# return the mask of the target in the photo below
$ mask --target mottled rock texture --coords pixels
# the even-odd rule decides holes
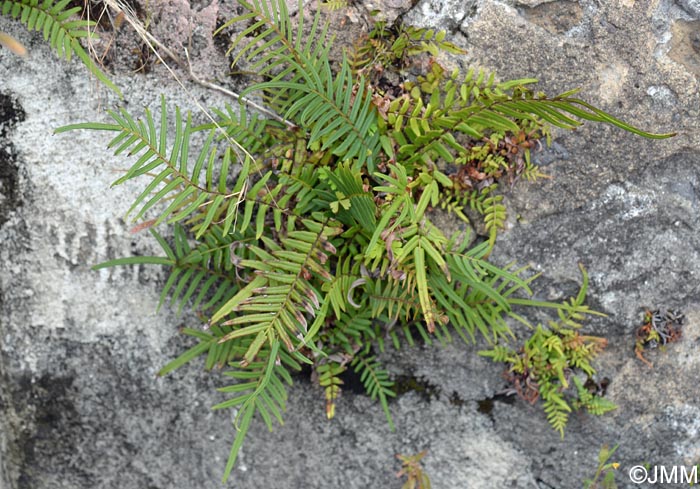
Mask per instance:
[[[620,409],[605,417],[572,416],[564,441],[548,425],[540,408],[496,395],[504,388],[500,367],[474,355],[478,346],[420,347],[387,354],[385,360],[407,391],[390,405],[398,428],[390,433],[379,407],[349,388],[340,400],[335,421],[324,420],[322,393],[301,375],[291,395],[285,426],[270,434],[260,422],[253,425],[233,476],[232,487],[349,488],[400,488],[394,454],[430,450],[424,464],[436,488],[576,488],[594,472],[600,445],[620,443],[618,486],[632,487],[626,472],[636,464],[689,466],[700,462],[700,207],[700,5],[692,0],[471,1],[421,0],[416,3],[391,1],[366,4],[385,9],[386,18],[448,29],[453,41],[469,50],[467,55],[447,62],[496,70],[501,79],[537,76],[549,94],[581,86],[581,96],[620,117],[653,131],[678,131],[672,140],[648,141],[609,127],[590,125],[558,137],[554,146],[538,157],[552,178],[536,184],[520,183],[506,193],[510,220],[492,257],[503,263],[516,259],[546,273],[535,289],[539,298],[558,299],[576,291],[579,261],[591,274],[589,304],[609,315],[590,322],[587,330],[611,341],[598,363],[600,378],[609,378],[607,395]],[[57,61],[41,39],[2,16],[0,30],[19,38],[32,52],[25,61],[0,49],[0,457],[4,489],[161,489],[217,487],[233,434],[231,413],[208,410],[221,399],[214,389],[222,381],[192,365],[163,380],[155,377],[157,370],[186,346],[177,329],[197,322],[165,310],[154,314],[163,274],[150,266],[91,272],[90,266],[108,258],[154,252],[154,243],[143,233],[131,234],[122,218],[138,186],[108,187],[125,163],[109,157],[105,135],[86,133],[52,136],[55,126],[103,117],[103,109],[118,102],[88,78],[80,64]],[[222,97],[186,82],[187,95],[123,25],[111,44],[109,32],[97,46],[125,94],[124,106],[135,112],[158,103],[158,93],[165,93],[171,106],[221,105]],[[232,15],[234,6],[222,1],[182,3],[174,0],[138,4],[142,15],[149,15],[152,31],[179,52],[189,45],[196,72],[208,76],[226,73],[225,43],[211,40],[210,31]],[[687,317],[683,341],[647,355],[655,366],[651,370],[634,357],[634,334],[645,308],[681,309]],[[367,25],[362,3],[335,17],[346,39]]]

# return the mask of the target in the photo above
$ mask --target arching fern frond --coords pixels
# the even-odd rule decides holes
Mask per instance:
[[[328,23],[321,26],[320,11],[315,15],[309,32],[305,32],[302,15],[295,29],[291,24],[285,0],[257,0],[240,4],[248,11],[223,25],[220,30],[243,20],[252,23],[233,40],[231,50],[237,50],[234,63],[243,58],[252,63],[251,69],[263,76],[271,76],[270,80],[252,85],[243,92],[242,96],[261,90],[271,106],[308,132],[308,147],[318,146],[345,160],[356,160],[358,168],[366,163],[373,172],[375,167],[374,159],[379,151],[379,138],[376,130],[377,114],[369,91],[363,80],[355,81],[346,58],[342,62],[340,71],[334,76],[327,56],[333,41],[328,35]],[[298,7],[303,11],[303,2]]]
[[[145,119],[134,120],[126,110],[107,111],[115,123],[80,123],[57,128],[56,133],[82,129],[109,131],[118,133],[107,146],[117,155],[127,152],[138,159],[124,175],[112,184],[118,185],[143,175],[150,175],[152,179],[135,200],[127,212],[127,216],[137,211],[134,220],[140,219],[157,204],[172,196],[170,203],[153,222],[153,226],[165,221],[173,223],[187,219],[190,224],[195,223],[196,236],[201,237],[213,222],[222,221],[230,222],[236,215],[238,206],[245,196],[247,177],[253,163],[247,155],[233,188],[229,188],[227,180],[236,155],[229,146],[221,153],[214,142],[217,131],[211,128],[192,166],[190,153],[191,139],[194,130],[190,114],[184,117],[177,106],[175,113],[175,135],[172,143],[168,144],[168,115],[164,97],[161,96],[160,127],[157,127],[150,110],[145,109]]]
[[[404,164],[413,164],[420,161],[426,163],[440,159],[450,163],[456,159],[469,157],[469,146],[459,142],[455,137],[455,133],[461,133],[479,142],[493,132],[517,134],[528,120],[539,126],[548,124],[565,129],[574,129],[586,121],[607,123],[641,136],[657,139],[668,138],[674,134],[653,134],[635,127],[573,96],[577,91],[571,91],[552,97],[537,93],[526,87],[536,79],[515,80],[496,84],[494,76],[472,70],[460,81],[458,71],[448,74],[437,64],[433,64],[431,73],[419,77],[417,84],[407,83],[408,93],[388,104],[386,124],[383,120],[379,126],[381,131],[394,140]]]
[[[280,341],[271,338],[269,350],[261,352],[261,360],[224,374],[230,377],[242,381],[230,386],[218,389],[221,392],[238,394],[234,397],[212,407],[215,409],[221,409],[238,407],[238,412],[235,419],[234,425],[236,433],[230,452],[223,477],[223,483],[228,479],[253,418],[257,412],[271,431],[273,418],[283,425],[282,413],[286,408],[287,393],[284,384],[292,385],[292,380],[287,370],[280,359]]]
[[[317,228],[307,220],[305,230],[290,231],[276,243],[268,238],[262,237],[263,246],[247,245],[255,258],[241,261],[239,265],[255,271],[255,276],[247,286],[242,289],[211,316],[210,324],[215,324],[228,317],[223,325],[237,328],[223,338],[222,342],[249,336],[255,338],[243,357],[243,363],[252,363],[264,345],[279,340],[284,344],[286,350],[302,361],[308,361],[295,352],[302,346],[309,329],[308,317],[320,322],[318,315],[328,309],[320,306],[323,297],[311,282],[312,278],[322,281],[330,281],[332,277],[328,269],[328,249],[323,246],[324,240],[335,231],[319,223]]]
[[[261,349],[256,360],[249,364],[233,366],[223,374],[236,381],[233,385],[217,389],[221,392],[235,396],[214,406],[213,409],[239,408],[234,423],[236,432],[223,477],[223,483],[227,480],[255,414],[259,415],[271,431],[273,427],[273,418],[283,425],[282,413],[286,408],[287,394],[285,385],[293,385],[289,370],[301,370],[299,363],[281,348],[279,340],[272,339],[269,344]],[[159,371],[160,376],[165,375],[202,354],[207,353],[206,368],[210,369],[216,366],[223,367],[236,360],[241,359],[251,346],[252,338],[239,338],[235,341],[228,341],[222,344],[221,340],[232,328],[225,326],[212,326],[210,333],[186,328],[183,332],[188,335],[197,338],[199,342]]]
[[[73,55],[77,56],[94,76],[121,97],[122,93],[119,89],[100,69],[81,45],[79,39],[83,38],[90,39],[95,38],[96,34],[89,29],[97,24],[92,21],[75,19],[75,14],[81,11],[81,7],[67,8],[71,0],[45,0],[41,2],[37,0],[3,0],[0,4],[2,14],[19,20],[31,31],[41,31],[44,37],[60,58],[64,58],[69,61]]]
[[[371,173],[375,168],[374,160],[379,151],[379,136],[377,130],[377,115],[371,96],[363,79],[355,83],[347,59],[344,58],[339,73],[333,77],[327,60],[322,71],[302,70],[299,82],[283,80],[264,82],[247,90],[262,89],[266,90],[289,89],[300,95],[287,109],[284,115],[309,131],[309,145],[319,144],[322,150],[330,149],[333,154],[346,161],[357,159],[355,167],[360,168],[366,163]],[[311,63],[309,59],[300,69]]]

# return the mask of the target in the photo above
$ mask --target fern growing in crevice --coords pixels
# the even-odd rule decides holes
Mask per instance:
[[[500,83],[482,72],[448,73],[434,60],[419,78],[390,88],[361,63],[380,45],[390,45],[394,60],[452,48],[440,34],[409,28],[379,30],[333,68],[328,56],[332,38],[318,13],[308,25],[301,14],[294,25],[283,0],[241,1],[244,12],[221,28],[240,22],[248,25],[233,39],[234,63],[245,58],[266,80],[249,86],[242,95],[258,93],[288,124],[252,115],[243,104],[216,111],[216,124],[195,125],[190,115],[174,109],[174,136],[166,131],[173,118],[163,98],[158,116],[148,111],[140,121],[124,110],[109,112],[113,122],[74,124],[58,131],[81,129],[109,131],[115,134],[109,146],[117,156],[127,154],[136,161],[115,184],[142,177],[148,181],[130,209],[141,227],[175,224],[174,247],[154,232],[166,256],[122,258],[101,265],[157,264],[171,267],[163,292],[181,309],[189,302],[203,316],[203,327],[183,330],[198,343],[161,370],[162,376],[202,354],[207,368],[220,367],[235,383],[221,390],[231,396],[215,408],[237,407],[235,438],[223,477],[228,478],[254,415],[271,427],[282,420],[292,371],[311,364],[326,399],[326,416],[334,417],[342,387],[339,375],[348,368],[356,371],[370,396],[379,401],[392,427],[389,399],[394,396],[393,382],[377,355],[387,347],[417,341],[448,343],[456,336],[471,344],[479,334],[492,344],[497,360],[517,361],[530,373],[550,359],[534,355],[523,361],[500,343],[513,337],[508,321],[528,323],[519,310],[529,307],[553,308],[560,315],[560,332],[590,312],[583,304],[587,282],[572,302],[552,303],[532,300],[527,268],[494,266],[488,259],[506,214],[498,187],[523,175],[538,175],[529,154],[541,138],[548,138],[550,125],[571,129],[580,123],[574,118],[607,123],[652,137],[567,94],[549,98],[528,90],[531,79]],[[466,219],[466,206],[482,216],[486,234],[473,243],[464,236],[447,236],[431,220],[431,210],[443,206]],[[559,427],[563,428],[559,387],[543,381],[538,395],[547,400]],[[552,381],[569,382],[557,362]],[[590,357],[574,357],[585,372]],[[205,142],[193,152],[195,133]],[[538,329],[541,341],[551,341],[544,330]],[[592,401],[581,396],[582,405],[593,406]]]
[[[515,393],[532,404],[540,398],[549,422],[562,436],[570,414],[573,410],[585,408],[591,414],[600,415],[617,408],[614,404],[606,399],[589,391],[576,375],[579,370],[591,381],[596,372],[591,364],[594,359],[607,345],[607,341],[603,338],[579,334],[577,329],[582,325],[578,322],[588,314],[600,314],[591,312],[584,303],[588,282],[587,274],[581,265],[583,282],[578,295],[562,305],[542,303],[544,307],[551,306],[557,307],[560,321],[550,321],[547,329],[540,324],[519,350],[497,344],[493,349],[479,352],[479,354],[510,365],[505,375],[510,384],[509,393]],[[570,385],[570,379],[576,388],[577,396],[572,399],[565,394]]]

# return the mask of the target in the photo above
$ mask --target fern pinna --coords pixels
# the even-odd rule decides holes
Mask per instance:
[[[370,396],[380,402],[389,420],[393,384],[379,357],[388,342],[397,347],[415,340],[449,342],[455,334],[469,344],[479,333],[508,359],[515,356],[496,343],[512,338],[508,319],[528,323],[515,307],[546,307],[558,311],[563,322],[591,312],[583,305],[586,281],[578,298],[557,305],[527,299],[534,276],[526,277],[526,268],[495,266],[487,260],[506,213],[497,187],[500,181],[539,175],[529,156],[538,139],[549,136],[549,126],[572,128],[580,124],[575,118],[609,123],[644,136],[652,137],[567,94],[551,98],[526,89],[533,79],[501,83],[481,72],[447,74],[433,59],[429,71],[400,86],[386,87],[371,71],[372,49],[392,45],[389,70],[406,65],[405,56],[432,55],[435,48],[459,51],[439,34],[380,27],[334,67],[329,60],[331,38],[319,12],[308,26],[302,15],[292,23],[284,0],[240,1],[244,12],[221,28],[242,23],[246,26],[233,39],[234,64],[244,59],[263,79],[248,86],[243,95],[258,93],[281,116],[275,120],[259,117],[242,104],[215,111],[215,123],[198,125],[178,108],[172,114],[162,98],[159,112],[136,120],[124,109],[108,112],[112,122],[75,124],[58,130],[92,129],[114,133],[109,149],[137,160],[115,185],[141,177],[147,182],[129,210],[142,229],[165,223],[175,226],[172,241],[151,230],[166,256],[118,258],[95,267],[142,264],[165,265],[169,271],[160,302],[170,297],[180,310],[188,304],[202,317],[202,325],[184,330],[198,343],[162,369],[163,375],[204,354],[206,368],[220,367],[233,384],[220,390],[231,397],[215,408],[237,407],[235,438],[223,477],[228,478],[251,422],[256,415],[269,426],[282,421],[292,372],[309,363],[325,393],[327,417],[335,416],[345,370],[354,369]],[[464,235],[446,236],[431,220],[432,209],[442,206],[467,221],[467,208],[485,221],[483,234],[474,243]],[[558,393],[542,383],[541,396],[557,407]],[[552,370],[561,381],[562,364]],[[591,400],[581,395],[580,402],[590,406]],[[404,36],[401,42],[385,36]]]

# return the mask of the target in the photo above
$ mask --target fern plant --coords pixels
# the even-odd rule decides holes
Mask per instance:
[[[81,7],[69,7],[70,0],[45,0],[41,2],[37,0],[3,0],[0,4],[0,12],[4,15],[17,19],[31,31],[37,31],[42,32],[44,38],[59,57],[64,58],[69,62],[73,55],[77,56],[88,69],[90,73],[121,97],[121,91],[100,69],[85,50],[80,43],[80,39],[93,39],[97,36],[90,28],[95,26],[96,22],[74,18],[81,11]]]
[[[269,119],[250,112],[243,103],[215,110],[216,123],[197,125],[190,114],[171,110],[162,98],[159,112],[136,119],[124,109],[109,111],[109,123],[82,123],[60,128],[57,132],[84,129],[113,133],[109,146],[115,154],[136,160],[115,185],[141,177],[146,183],[128,212],[141,228],[150,228],[165,256],[124,257],[97,266],[152,264],[169,269],[160,300],[196,310],[203,323],[183,331],[197,343],[161,370],[161,376],[197,357],[205,355],[205,368],[219,367],[232,384],[220,390],[230,397],[214,408],[236,408],[236,433],[223,477],[228,478],[254,416],[270,426],[282,422],[292,373],[309,364],[325,394],[327,417],[335,416],[344,371],[354,369],[371,397],[379,401],[393,429],[389,401],[394,395],[393,383],[378,354],[389,344],[448,342],[456,335],[471,344],[478,333],[492,343],[512,337],[509,319],[529,324],[518,310],[529,307],[551,308],[572,319],[591,312],[582,304],[587,283],[574,302],[543,303],[529,298],[532,279],[525,267],[498,267],[487,260],[506,214],[497,188],[500,181],[538,173],[529,156],[538,139],[549,135],[549,126],[575,128],[583,120],[606,122],[647,137],[668,137],[645,133],[573,97],[573,91],[553,98],[528,90],[531,79],[500,83],[484,72],[448,73],[436,63],[412,82],[390,87],[366,69],[378,42],[391,44],[393,59],[433,53],[434,49],[452,49],[443,36],[414,29],[386,29],[360,43],[335,66],[328,60],[332,37],[319,12],[309,21],[300,15],[293,23],[284,0],[240,0],[244,12],[220,28],[239,23],[246,27],[233,39],[234,64],[244,59],[262,78],[242,92],[243,97],[256,93],[281,117]],[[431,220],[432,210],[442,206],[465,219],[467,206],[482,216],[486,233],[472,244],[468,236],[446,236]],[[165,239],[152,228],[164,223],[174,227],[173,239]],[[397,34],[409,40],[403,46],[380,36]],[[193,134],[205,141],[194,150]]]
[[[600,314],[590,310],[583,304],[588,284],[588,277],[582,265],[583,282],[579,294],[568,302],[568,308],[558,308],[559,320],[549,322],[548,329],[539,324],[532,335],[518,351],[508,346],[496,345],[492,350],[479,351],[480,355],[492,358],[495,361],[510,364],[506,377],[512,385],[511,392],[532,403],[542,398],[543,408],[552,427],[564,437],[564,428],[573,409],[586,409],[590,414],[601,415],[617,408],[614,404],[601,396],[591,392],[576,375],[577,371],[581,371],[591,380],[595,373],[591,363],[608,343],[604,338],[582,335],[576,330],[581,326],[579,322],[586,314]],[[570,380],[574,383],[578,396],[572,400],[567,399],[566,391],[570,386]]]

